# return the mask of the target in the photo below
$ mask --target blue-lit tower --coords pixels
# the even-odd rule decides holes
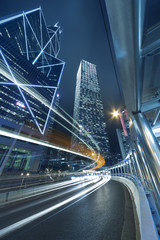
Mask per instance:
[[[106,124],[104,116],[103,102],[102,101],[100,88],[97,74],[96,65],[93,64],[84,60],[81,60],[79,68],[77,74],[77,78],[75,94],[74,111],[73,117],[75,121],[79,124],[79,131],[73,130],[75,134],[96,151],[99,151],[105,160],[110,154],[110,147],[108,137],[106,130]],[[71,148],[77,150],[82,149],[85,144],[73,135],[72,138]]]
[[[29,11],[24,11],[11,16],[8,16],[0,19],[0,127],[7,130],[13,131],[19,131],[21,124],[23,128],[21,132],[28,135],[40,138],[44,135],[50,115],[54,106],[63,70],[65,63],[57,58],[60,48],[61,29],[57,24],[48,27],[46,24],[43,13],[41,8],[37,8]],[[4,166],[4,161],[6,153],[10,147],[11,143],[7,142],[2,137],[0,147],[1,151],[0,160],[0,167]],[[21,158],[15,157],[14,163],[12,165],[14,166],[17,160],[18,163],[16,168],[18,168],[21,163]],[[26,155],[29,151],[30,156],[32,156],[32,148],[25,145]],[[19,146],[16,155],[19,156],[21,151]],[[12,162],[8,160],[8,167]]]

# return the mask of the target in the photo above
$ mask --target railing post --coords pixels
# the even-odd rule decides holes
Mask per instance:
[[[129,160],[128,158],[127,162],[128,174],[130,174],[131,173],[129,164]]]
[[[138,167],[135,160],[133,154],[133,150],[132,152],[132,156],[131,154],[132,161],[134,168],[134,170],[136,174],[137,178],[140,177],[138,169]]]
[[[115,170],[116,172],[116,177],[118,175],[118,171],[116,166]]]
[[[146,178],[147,180],[146,174],[146,170],[144,165],[143,162],[139,149],[138,145],[136,144],[135,146],[138,157],[138,160],[141,171],[142,177],[143,175],[144,185],[144,189],[147,190],[148,189],[148,185],[146,183]]]
[[[122,165],[121,163],[120,165],[121,177],[123,173]]]
[[[127,177],[126,165],[126,161],[124,164],[124,174],[125,172],[124,176]]]
[[[139,143],[138,142],[138,147],[139,153],[140,155],[145,169],[147,178],[146,180],[148,181],[149,179],[150,184],[149,186],[149,184],[148,183],[148,188],[150,188],[150,186],[151,185],[152,190],[155,192],[156,190],[154,186],[154,185],[151,174],[150,172],[146,161],[145,158],[143,151]]]
[[[144,186],[145,186],[143,177],[140,166],[138,160],[136,152],[133,150],[132,152],[134,160],[135,160],[138,170],[141,181],[143,185]]]
[[[117,167],[117,175],[119,175],[119,164]]]
[[[133,177],[133,173],[131,165],[131,159],[129,158],[128,162],[129,160],[129,166],[131,174]]]
[[[126,174],[125,170],[125,166],[123,162],[123,170],[124,176],[125,178],[125,172]]]
[[[137,178],[137,174],[134,164],[134,158],[133,160],[132,155],[130,155],[130,160],[132,167],[131,165],[132,169],[132,174],[136,176]]]

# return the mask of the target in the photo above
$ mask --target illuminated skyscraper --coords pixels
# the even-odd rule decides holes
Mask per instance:
[[[110,147],[108,138],[106,130],[106,125],[104,116],[104,112],[100,89],[98,79],[96,68],[97,66],[84,60],[82,60],[78,69],[76,86],[75,95],[74,112],[73,116],[74,120],[78,122],[79,126],[79,131],[74,130],[74,133],[84,140],[85,142],[95,150],[99,151],[102,156],[103,156],[105,160],[110,153]],[[81,143],[73,134],[72,139],[71,148],[77,150],[82,147],[83,148]],[[85,131],[89,134],[88,136]]]
[[[15,15],[5,17],[0,19],[0,127],[13,131],[17,131],[20,129],[20,125],[23,125],[23,130],[31,135],[35,135],[39,134],[39,139],[44,134],[46,129],[53,105],[56,98],[64,66],[64,62],[56,58],[60,49],[60,43],[61,29],[57,24],[52,27],[47,27],[41,8],[38,8],[33,10],[21,12]],[[3,163],[4,157],[4,145],[7,153],[10,144],[6,142],[2,138],[0,149],[0,168]],[[31,157],[33,152],[29,150]],[[15,156],[14,164],[17,158]]]
[[[41,8],[40,8],[29,11],[20,13],[16,15],[2,19],[0,19],[0,91],[2,98],[0,98],[0,117],[17,122],[21,122],[25,114],[25,118],[32,119],[35,124],[41,133],[44,133],[51,110],[50,108],[53,104],[57,89],[59,85],[62,72],[65,63],[56,58],[60,48],[60,36],[61,32],[60,27],[56,25],[53,27],[47,27],[43,15]],[[23,107],[23,111],[17,109],[17,104],[19,107],[22,102]]]

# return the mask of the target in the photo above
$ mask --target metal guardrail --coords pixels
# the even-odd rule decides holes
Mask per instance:
[[[143,179],[139,176],[134,175],[130,173],[124,172],[126,173],[121,173],[117,171],[113,171],[115,172],[110,175],[113,177],[117,177],[125,179],[125,178],[133,182],[136,187],[138,191],[142,191],[140,190],[143,189],[149,204],[150,209],[154,222],[156,228],[159,235],[160,237],[160,218],[156,202],[156,196],[151,182],[145,179]],[[115,166],[114,169],[116,169]]]

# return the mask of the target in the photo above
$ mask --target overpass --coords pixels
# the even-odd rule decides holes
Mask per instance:
[[[154,212],[154,216],[158,229],[160,226],[160,158],[159,137],[160,131],[159,124],[160,120],[159,116],[160,112],[160,95],[159,91],[160,83],[159,79],[160,73],[160,20],[158,10],[160,6],[158,1],[137,0],[133,1],[129,0],[104,0],[100,1],[107,34],[110,44],[117,80],[121,88],[125,106],[131,122],[129,142],[130,149],[125,159],[121,162],[109,168],[114,179],[123,183],[128,186],[128,179],[132,181],[138,190],[140,185],[150,202],[151,208]],[[137,193],[131,186],[131,190],[134,199]]]

